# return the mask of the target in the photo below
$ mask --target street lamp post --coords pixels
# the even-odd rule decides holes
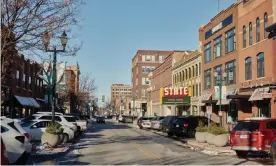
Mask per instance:
[[[52,50],[50,49],[48,49],[48,47],[50,43],[51,37],[50,35],[46,30],[43,34],[42,39],[45,49],[46,52],[52,52],[54,53],[53,60],[53,66],[52,83],[52,105],[51,103],[52,109],[52,121],[54,122],[55,113],[56,101],[56,84],[57,80],[56,75],[57,74],[56,71],[57,53],[61,52],[65,52],[65,48],[67,44],[68,40],[67,33],[66,35],[65,30],[62,34],[60,38],[61,43],[64,49],[58,50],[55,45]]]
[[[221,111],[222,107],[221,103],[222,101],[222,82],[226,80],[222,78],[222,77],[226,78],[227,74],[227,73],[221,71],[219,72],[214,72],[215,81],[218,82],[219,88],[219,111]],[[222,117],[223,116],[219,115],[220,121],[220,125],[222,128]]]

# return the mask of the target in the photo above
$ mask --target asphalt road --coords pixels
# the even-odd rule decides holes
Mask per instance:
[[[258,160],[244,159],[238,158],[235,156],[211,156],[183,147],[175,140],[165,137],[157,135],[148,131],[142,130],[109,120],[104,124],[94,124],[89,127],[89,131],[83,134],[82,138],[78,142],[79,147],[76,148],[65,157],[67,160],[60,158],[59,164],[72,165],[85,165],[89,164],[96,165],[159,165],[192,165],[190,164],[211,165],[254,165],[267,164],[271,165],[275,164],[262,159]]]

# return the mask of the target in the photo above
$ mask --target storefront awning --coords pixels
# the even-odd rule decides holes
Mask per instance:
[[[30,99],[27,97],[18,96],[14,95],[14,96],[19,103],[22,107],[34,107],[34,106]]]
[[[250,97],[250,95],[229,95],[228,94],[227,99],[249,99]]]
[[[209,101],[210,97],[211,99],[212,93],[207,92],[203,92],[201,96],[199,97],[199,101],[197,105],[199,106],[203,106],[207,103],[203,101]]]
[[[29,99],[33,105],[34,107],[39,108],[40,108],[40,106],[37,101],[33,98],[29,98]]]
[[[227,96],[230,95],[236,95],[237,91],[238,90],[231,90],[226,92],[226,97],[225,95],[221,101],[221,105],[229,105],[229,103],[230,103],[232,99],[227,99]],[[218,103],[217,101],[216,105],[220,105],[220,100],[218,100]]]
[[[262,95],[262,93],[267,93],[269,91],[269,87],[264,87],[266,88],[259,88],[255,89],[248,101],[252,101],[263,100]]]

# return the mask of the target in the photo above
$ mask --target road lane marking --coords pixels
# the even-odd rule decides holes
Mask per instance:
[[[164,160],[161,158],[153,154],[142,148],[139,144],[135,143],[130,143],[132,144],[141,152],[155,161],[155,163],[159,163],[161,165],[165,164],[165,160]]]

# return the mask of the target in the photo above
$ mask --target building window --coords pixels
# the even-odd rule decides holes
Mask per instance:
[[[154,67],[155,66],[151,67],[151,71],[152,71],[156,68]]]
[[[142,62],[145,62],[145,55],[142,55]]]
[[[192,66],[192,77],[195,77],[195,73],[194,66]]]
[[[199,94],[198,92],[199,95],[197,96],[201,96],[201,83],[199,83],[198,87],[199,85]]]
[[[196,96],[200,95],[198,93],[198,84],[196,84]]]
[[[268,28],[268,15],[266,12],[264,15],[264,38],[268,38],[268,34],[270,34],[265,30],[266,28],[267,26]]]
[[[155,62],[155,56],[152,56],[152,62]]]
[[[25,89],[28,89],[29,80],[28,77],[29,79],[28,75],[25,75],[25,84],[24,82],[25,86],[24,84]]]
[[[249,45],[252,45],[253,44],[252,37],[252,23],[250,21],[249,26]]]
[[[195,73],[196,71],[196,76],[198,76],[198,65],[196,63],[196,70]]]
[[[258,17],[256,20],[256,42],[259,42],[260,40],[260,21]]]
[[[189,80],[191,77],[191,68],[189,68]]]
[[[201,75],[201,62],[199,62],[199,75]]]
[[[252,78],[252,66],[251,57],[247,57],[245,60],[245,80],[251,80]]]
[[[180,77],[180,83],[182,80],[182,72],[179,73]]]
[[[246,46],[246,26],[243,26],[243,48],[247,47]]]
[[[206,63],[210,61],[211,59],[211,44],[209,43],[205,45],[204,48],[205,62]]]
[[[146,97],[146,89],[142,89],[142,97]]]
[[[163,61],[163,56],[159,55],[158,57],[159,59],[159,63],[162,63]]]
[[[193,88],[192,92],[193,91],[192,93],[194,98],[195,94],[195,86],[193,84],[192,88]]]
[[[218,65],[220,66],[216,66],[214,69],[214,72],[217,72],[219,76],[220,73],[221,75],[222,69],[222,65]],[[219,83],[215,80],[218,78],[214,77],[214,85],[217,85]]]
[[[211,69],[207,69],[209,70],[205,70],[204,73],[204,88],[207,89],[211,88]]]
[[[221,46],[222,40],[222,36],[220,36],[214,40],[214,59],[215,59],[221,56],[221,50],[222,52]]]
[[[151,56],[149,55],[146,56],[146,61],[149,62],[151,61]]]
[[[188,78],[188,72],[186,68],[185,70],[185,75],[186,81]]]
[[[150,79],[148,78],[145,79],[145,84],[148,85],[152,84],[151,83]]]
[[[19,70],[17,70],[16,74],[17,82],[17,86],[21,87],[20,86],[21,79]]]
[[[142,72],[145,72],[146,71],[146,67],[144,66],[142,66]]]
[[[151,67],[150,66],[146,66],[146,72],[149,72],[147,73],[151,72]]]
[[[226,35],[225,38],[225,48],[226,54],[231,52],[235,50],[236,45],[235,36],[235,28],[230,29],[232,30],[227,31],[225,35]]]
[[[227,62],[225,65],[225,71],[227,75],[226,80],[226,85],[233,84],[237,83],[236,82],[236,66],[235,61],[230,61],[232,62]]]
[[[182,71],[182,81],[186,80],[185,79],[184,75],[184,71]]]
[[[259,53],[257,56],[257,78],[264,77],[265,76],[264,65],[264,53]]]

